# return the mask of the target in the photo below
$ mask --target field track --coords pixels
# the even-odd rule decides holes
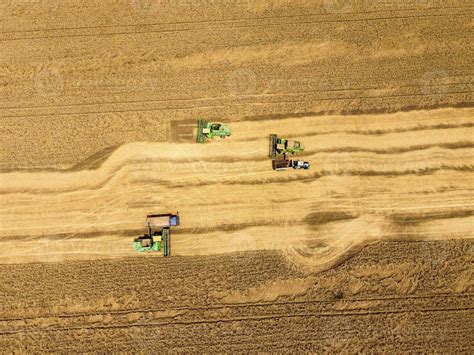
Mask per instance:
[[[133,256],[135,252],[130,247],[133,237],[142,233],[144,216],[160,204],[166,210],[180,210],[183,222],[173,235],[173,255],[208,255],[239,251],[282,250],[292,261],[316,268],[331,266],[355,248],[372,241],[400,239],[443,239],[472,238],[473,207],[471,189],[474,166],[471,109],[460,109],[367,116],[343,117],[336,116],[287,118],[275,121],[246,121],[233,123],[235,134],[225,141],[202,145],[190,143],[130,143],[110,152],[100,166],[93,161],[63,170],[9,172],[2,174],[1,242],[5,244],[0,259],[4,262],[100,258]],[[306,145],[306,159],[316,163],[310,172],[273,172],[268,157],[268,135],[274,130],[284,136],[301,137]],[[24,245],[14,253],[6,247],[13,240]],[[278,232],[290,227],[292,238]],[[23,225],[29,225],[32,230],[25,234]]]

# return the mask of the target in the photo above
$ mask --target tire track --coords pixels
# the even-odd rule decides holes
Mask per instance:
[[[0,111],[12,110],[32,110],[42,108],[75,107],[95,106],[104,105],[138,104],[157,103],[180,102],[207,101],[207,100],[218,101],[230,101],[228,97],[224,96],[218,97],[190,98],[178,98],[143,100],[111,101],[107,101],[92,103],[74,103],[47,105],[1,107]],[[320,93],[356,91],[365,91],[365,88],[355,88],[351,89],[325,90],[313,90],[301,92],[289,92],[270,94],[258,94],[246,95],[246,100],[238,105],[249,104],[278,104],[305,101],[303,100],[281,100],[280,97],[294,96],[300,97],[306,94],[312,95]],[[411,93],[409,94],[386,95],[372,96],[355,96],[339,97],[317,98],[312,98],[311,101],[348,100],[363,99],[382,99],[391,98],[418,97],[439,96],[439,93]],[[460,91],[446,91],[445,95],[462,94],[473,94],[474,90],[464,90]],[[447,86],[460,86],[466,88],[472,86],[474,89],[474,82],[463,83],[443,84]],[[257,99],[262,97],[271,98],[277,98],[278,102],[254,101],[250,101],[250,99]],[[419,89],[421,85],[403,85],[396,88],[399,89]],[[202,106],[191,106],[178,106],[165,109],[204,107]],[[33,116],[2,116],[3,118],[26,117],[34,117],[43,115],[37,115]],[[89,112],[68,112],[67,115],[84,114]],[[378,90],[385,89],[384,87],[378,87],[371,90]],[[466,107],[472,107],[472,102],[468,102]],[[124,112],[122,111],[106,111],[103,113],[114,112]],[[365,112],[366,114],[379,113],[378,112]],[[211,105],[210,107],[217,107],[217,105]],[[228,102],[225,104],[232,104],[232,102]],[[431,86],[437,88],[440,86]],[[140,110],[131,110],[135,112]],[[91,113],[100,113],[101,111]]]
[[[119,101],[105,101],[94,103],[75,103],[46,105],[24,106],[5,106],[0,108],[0,110],[14,110],[29,109],[48,108],[96,105],[103,105],[108,104],[112,105],[126,103],[132,103],[167,102],[202,101],[213,100],[228,100],[228,96],[218,96],[214,97],[205,97],[183,98],[175,98],[147,100]],[[339,89],[312,90],[289,92],[250,94],[244,96],[247,98],[270,97],[293,96],[301,96],[305,94],[325,93],[330,92],[363,91],[378,90],[386,89],[386,87],[377,87],[359,87]],[[447,84],[442,83],[425,86],[428,88],[435,89],[445,86],[460,86],[465,88],[470,87],[474,87],[474,82],[470,81],[468,82],[459,82]],[[419,89],[421,85],[415,85],[405,84],[403,85],[399,85],[395,88],[391,88],[391,90],[398,89]],[[278,118],[280,115],[273,115],[272,118]],[[425,95],[440,95],[436,93],[431,94],[429,93]],[[350,99],[355,97],[347,97]]]
[[[68,28],[46,29],[36,29],[24,31],[0,31],[0,35],[23,33],[42,32],[80,30],[91,30],[103,28],[146,27],[177,25],[226,23],[226,26],[189,28],[181,29],[158,30],[136,31],[126,31],[106,33],[96,33],[44,36],[6,38],[0,38],[0,42],[5,41],[30,40],[84,37],[100,37],[120,35],[149,34],[147,33],[175,33],[193,31],[207,31],[212,30],[216,31],[234,29],[244,29],[274,26],[285,26],[293,24],[319,24],[361,22],[387,20],[414,19],[441,17],[445,18],[447,14],[425,14],[422,15],[382,17],[374,17],[359,19],[350,18],[346,19],[323,20],[317,21],[304,21],[273,23],[263,22],[266,20],[315,17],[320,17],[322,14],[304,14],[292,16],[262,17],[247,19],[217,20],[212,20],[185,22],[168,22],[149,24],[141,24],[98,26],[72,27]],[[449,9],[468,10],[472,10],[472,7],[449,7],[445,8],[437,8],[429,10],[445,10]],[[447,16],[458,17],[468,17],[465,11],[457,13],[451,13]],[[257,22],[255,24],[227,26],[230,23],[238,23],[251,22],[253,21]],[[362,12],[358,13],[351,13],[351,15],[363,15],[372,14],[377,12]],[[392,12],[393,10],[378,12]],[[408,11],[406,10],[395,10],[396,11]]]
[[[76,112],[66,113],[53,113],[34,115],[30,114],[26,115],[9,115],[0,117],[2,119],[30,118],[43,117],[70,116],[73,115],[91,115],[125,113],[152,112],[181,111],[217,109],[227,107],[238,107],[264,104],[268,106],[276,105],[280,105],[292,103],[304,103],[308,100],[294,100],[292,101],[268,102],[256,102],[234,103],[199,106],[180,106],[160,108],[140,109],[105,110],[101,111]],[[370,101],[376,99],[396,98],[407,97],[432,96],[433,98],[437,94],[421,94],[417,95],[403,95],[372,97],[333,98],[317,99],[309,100],[315,102],[321,102],[350,101],[356,99]],[[436,106],[436,108],[455,107],[452,105],[448,105],[446,106]],[[325,111],[321,111],[318,115],[320,116],[329,113]],[[460,104],[460,107],[474,107],[470,105]],[[380,112],[364,111],[365,114],[378,113]],[[429,108],[422,105],[418,107],[418,109]],[[459,94],[460,92],[455,93],[448,93],[447,95]],[[470,91],[462,93],[474,93],[474,91]],[[90,104],[84,104],[85,107]],[[388,111],[387,113],[392,113],[392,111]],[[342,114],[351,114],[342,112]]]
[[[228,308],[245,309],[251,307],[268,307],[273,306],[281,308],[287,305],[310,305],[315,304],[334,305],[335,300],[307,300],[303,301],[287,301],[265,302],[249,302],[216,304],[209,304],[204,307],[184,306],[172,307],[172,311],[209,311],[207,310],[217,311]],[[411,295],[403,296],[392,296],[388,295],[384,297],[358,297],[340,300],[345,303],[360,303],[382,301],[386,302],[393,301],[428,300],[439,299],[440,302],[446,302],[447,299],[452,299],[465,298],[470,299],[474,297],[472,293],[455,294],[451,293],[443,293],[441,294]],[[119,310],[109,310],[101,312],[91,312],[69,313],[45,315],[37,317],[4,318],[0,318],[0,322],[18,321],[52,317],[59,318],[64,318],[85,317],[101,315],[121,315],[133,313],[165,312],[171,309],[167,307],[140,308]]]
[[[30,330],[0,331],[0,335],[22,334],[31,333],[67,332],[77,330],[98,330],[121,329],[127,329],[139,327],[155,327],[178,326],[186,326],[200,324],[230,323],[237,322],[262,321],[289,318],[303,318],[307,320],[311,318],[344,317],[353,316],[363,316],[401,314],[418,313],[437,313],[441,312],[448,313],[456,313],[474,310],[474,307],[466,307],[462,308],[434,308],[418,309],[413,311],[409,310],[375,311],[369,312],[332,312],[315,314],[311,313],[284,314],[268,316],[263,315],[243,317],[237,317],[230,319],[221,319],[185,321],[161,322],[134,323],[122,325],[108,325],[82,326],[59,328],[48,328],[40,330],[36,329]]]

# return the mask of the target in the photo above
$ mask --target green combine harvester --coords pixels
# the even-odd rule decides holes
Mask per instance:
[[[158,252],[162,251],[164,256],[166,257],[170,255],[170,227],[175,226],[179,226],[180,222],[179,215],[178,212],[176,215],[170,214],[156,214],[148,215],[146,221],[147,233],[133,241],[134,249],[138,252]]]
[[[277,134],[270,134],[270,145],[269,156],[271,159],[275,159],[278,157],[283,157],[283,159],[286,159],[286,155],[295,155],[304,152],[304,145],[298,141],[290,140],[282,138],[278,138]]]
[[[230,136],[231,132],[230,128],[226,125],[221,123],[217,123],[207,122],[202,119],[198,119],[197,124],[198,122],[197,141],[199,143],[204,143],[208,139],[212,139],[215,137],[225,138]]]
[[[150,234],[146,234],[134,240],[134,247],[137,252],[156,252],[163,251],[164,256],[169,256],[169,245],[170,247],[169,239],[170,235],[169,228],[165,228],[159,232],[154,232],[151,236]]]

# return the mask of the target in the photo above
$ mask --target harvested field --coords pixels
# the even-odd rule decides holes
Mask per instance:
[[[5,294],[0,322],[0,344],[5,348],[27,351],[89,351],[112,350],[144,351],[159,347],[172,351],[265,351],[269,349],[288,352],[296,349],[318,351],[421,351],[429,347],[434,352],[441,352],[448,348],[454,352],[469,352],[472,344],[472,252],[473,244],[471,240],[452,242],[380,242],[369,246],[339,267],[322,273],[306,275],[290,267],[279,253],[266,251],[227,254],[223,256],[155,258],[128,258],[110,261],[76,261],[64,263],[3,265]]]
[[[0,239],[0,347],[8,351],[120,351],[247,352],[251,351],[382,352],[472,352],[474,340],[473,226],[474,118],[473,98],[472,5],[471,1],[297,1],[283,0],[219,2],[141,1],[9,1],[0,2]],[[171,258],[137,254],[132,247],[133,238],[144,233],[143,222],[148,212],[179,212],[183,223],[172,231]],[[268,135],[273,133],[305,142],[303,159],[313,163],[309,171],[273,172],[268,157]],[[202,145],[194,143],[196,117],[226,122],[233,128],[231,138]]]
[[[474,163],[471,120],[473,109],[428,111],[379,115],[304,117],[287,119],[234,122],[234,135],[224,142],[201,145],[190,143],[129,143],[110,153],[99,167],[82,166],[78,168],[6,172],[2,174],[1,199],[2,222],[0,258],[2,262],[27,262],[136,256],[129,240],[142,233],[144,216],[156,208],[181,211],[183,225],[173,233],[173,255],[208,255],[239,251],[282,250],[290,261],[315,271],[335,264],[352,251],[372,241],[413,238],[424,240],[472,238],[473,209],[471,188]],[[316,163],[311,171],[274,173],[268,158],[268,136],[275,128],[285,136],[303,137],[306,147],[306,159]],[[13,240],[24,246],[13,251],[7,247]],[[24,234],[27,224],[36,227]],[[288,230],[292,238],[284,235],[281,230]]]

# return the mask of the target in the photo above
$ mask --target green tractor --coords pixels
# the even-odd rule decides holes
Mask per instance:
[[[288,140],[289,139],[280,138],[275,134],[270,134],[270,146],[269,155],[271,159],[275,159],[278,157],[286,157],[286,155],[295,155],[304,152],[304,145],[298,141]]]
[[[211,139],[217,137],[225,138],[231,135],[231,130],[227,125],[220,123],[207,122],[202,119],[198,119],[197,124],[198,122],[197,143],[204,143],[207,139]]]
[[[148,215],[146,221],[147,233],[135,239],[133,243],[134,249],[138,252],[158,252],[163,251],[163,255],[166,257],[170,255],[170,227],[180,225],[180,220],[178,212],[176,215],[170,214],[156,214]]]

